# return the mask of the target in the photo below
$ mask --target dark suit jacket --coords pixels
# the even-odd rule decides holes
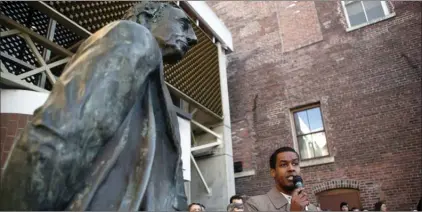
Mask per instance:
[[[276,188],[272,188],[268,193],[264,195],[254,196],[248,199],[245,204],[245,211],[290,211],[290,205],[287,200]],[[317,211],[317,209],[314,205],[310,204],[307,211]]]

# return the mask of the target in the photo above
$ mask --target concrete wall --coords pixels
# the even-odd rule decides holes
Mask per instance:
[[[339,2],[290,2],[248,1],[240,2],[220,1],[208,3],[232,33],[235,51],[228,56],[228,82],[229,88],[234,161],[243,161],[245,168],[257,170],[255,175],[236,179],[236,190],[247,195],[255,195],[267,192],[274,184],[270,177],[268,161],[270,154],[277,148],[283,146],[294,146],[290,116],[291,109],[311,103],[320,102],[323,113],[329,151],[335,158],[334,163],[302,168],[306,188],[312,191],[315,187],[328,188],[320,185],[327,182],[345,180],[354,180],[358,182],[363,207],[372,208],[377,199],[385,199],[390,210],[412,210],[421,196],[422,169],[421,118],[421,2],[408,2],[390,1],[388,6],[397,16],[350,32],[346,31],[346,22]],[[316,203],[316,197],[310,191],[312,202]],[[332,183],[340,186],[344,183]]]
[[[219,147],[218,149],[214,149],[214,154],[206,156],[196,158],[196,161],[201,172],[208,185],[211,190],[210,194],[207,193],[201,180],[199,175],[195,169],[193,164],[191,164],[192,169],[191,174],[191,202],[198,202],[206,206],[207,210],[214,211],[220,211],[224,210],[227,206],[230,196],[233,195],[229,189],[228,183],[229,181],[228,177],[230,175],[227,171],[228,166],[234,166],[231,158],[231,163],[226,160],[228,160],[227,155],[223,153],[223,148]],[[212,135],[206,135],[198,138],[198,142],[211,139]],[[219,126],[214,129],[214,132],[221,133],[223,129],[223,126]],[[232,186],[234,189],[234,177],[231,181],[232,182]]]
[[[195,168],[193,162],[191,165],[191,185],[190,183],[191,191],[191,202],[198,202],[206,206],[209,211],[225,211],[231,197],[235,194],[235,187],[233,167],[233,159],[231,154],[227,152],[227,139],[224,139],[223,145],[212,150],[213,154],[196,158],[196,161],[207,183],[211,190],[211,193],[207,193],[198,173]],[[196,138],[198,143],[208,143],[216,141],[215,137],[209,134],[205,134]],[[223,132],[225,127],[221,124],[213,129],[213,131],[224,136]]]
[[[230,197],[235,194],[235,186],[233,164],[233,153],[231,132],[230,109],[227,78],[226,65],[226,56],[220,44],[217,44],[218,48],[219,65],[220,73],[220,84],[223,113],[223,122],[217,126],[212,130],[221,135],[223,139],[223,144],[219,147],[213,150],[213,155],[197,158],[196,160],[201,171],[211,190],[210,194],[207,193],[200,179],[198,174],[194,169],[193,163],[191,166],[192,168],[191,195],[191,202],[198,202],[204,204],[207,208],[208,211],[225,211],[229,202]],[[212,135],[207,134],[198,138],[197,142],[201,144],[205,141],[208,143],[217,141]]]

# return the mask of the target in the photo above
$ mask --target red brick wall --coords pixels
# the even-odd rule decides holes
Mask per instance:
[[[15,139],[21,132],[26,125],[31,120],[32,116],[30,115],[20,114],[0,113],[1,127],[0,125],[1,132],[0,136],[1,136],[0,140],[1,148],[0,154],[1,158],[1,168],[3,168],[14,141],[15,141]]]
[[[299,1],[295,2],[285,1],[278,2],[278,6],[280,29],[283,42],[283,51],[286,52],[317,42],[323,39],[321,29],[321,25],[318,20],[317,11],[316,12],[315,2],[311,1]],[[307,38],[305,39],[297,39],[299,38]]]
[[[232,125],[234,161],[243,161],[246,168],[252,168],[257,171],[255,176],[236,179],[236,192],[248,195],[255,195],[267,192],[272,186],[273,182],[269,175],[268,157],[276,148],[287,145],[293,146],[292,132],[289,115],[292,108],[316,102],[321,102],[330,154],[335,155],[335,162],[331,164],[301,168],[306,186],[309,190],[322,191],[315,188],[329,181],[352,180],[358,181],[363,207],[371,208],[378,199],[385,199],[390,210],[412,210],[421,196],[422,169],[421,118],[421,2],[390,2],[390,7],[394,9],[395,17],[346,33],[345,21],[340,3],[317,1],[313,5],[307,4],[303,13],[295,11],[302,11],[299,4],[292,13],[288,7],[292,2],[207,2],[232,32],[235,51],[228,56],[228,78]],[[316,201],[315,195],[311,195],[312,202]],[[300,33],[295,32],[296,27]],[[289,18],[285,19],[287,13]]]

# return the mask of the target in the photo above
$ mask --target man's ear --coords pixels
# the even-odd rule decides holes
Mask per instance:
[[[270,172],[271,176],[274,178],[276,174],[276,170],[272,168],[271,167]]]

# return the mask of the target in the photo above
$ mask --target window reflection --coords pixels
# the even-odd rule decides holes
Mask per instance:
[[[306,111],[308,115],[309,123],[310,128],[312,132],[320,131],[323,130],[323,125],[322,120],[321,113],[319,108],[314,108]]]
[[[367,22],[365,15],[364,10],[360,2],[354,2],[346,6],[349,16],[350,25],[352,25],[352,26],[361,24]]]
[[[309,159],[317,157],[321,157],[329,155],[325,134],[322,118],[321,111],[319,107],[312,108],[300,111],[294,113],[294,119],[296,130],[297,139],[299,148],[299,152],[302,159]]]
[[[380,1],[364,1],[362,2],[365,8],[368,19],[368,21],[371,21],[375,19],[380,18],[385,16],[384,11],[382,7],[382,5]]]
[[[343,1],[342,3],[346,12],[347,18],[351,27],[360,25],[362,24],[371,22],[384,17],[390,14],[385,1]]]

